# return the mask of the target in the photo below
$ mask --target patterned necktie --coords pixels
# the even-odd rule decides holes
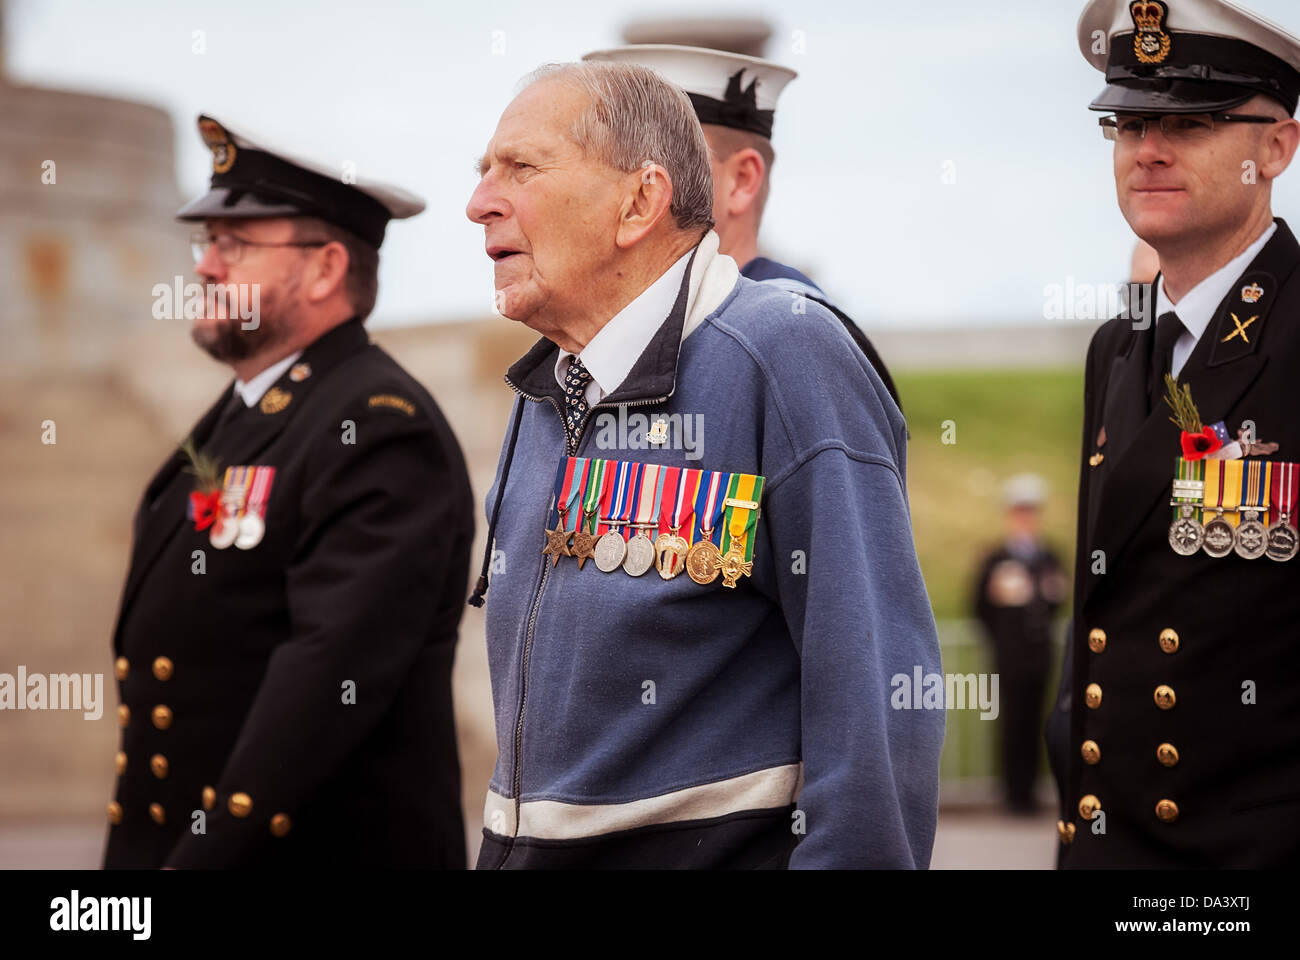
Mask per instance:
[[[569,356],[570,367],[564,378],[565,400],[565,428],[567,439],[568,455],[575,455],[588,408],[586,397],[586,387],[592,381],[592,376],[577,356]]]

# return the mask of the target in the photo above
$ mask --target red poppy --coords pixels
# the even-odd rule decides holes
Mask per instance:
[[[1184,459],[1191,461],[1199,460],[1216,451],[1222,446],[1222,442],[1211,426],[1205,426],[1201,433],[1191,433],[1183,431],[1180,439]]]
[[[190,498],[195,524],[195,531],[202,531],[211,526],[216,520],[220,505],[220,490],[216,489],[207,492],[191,491]]]

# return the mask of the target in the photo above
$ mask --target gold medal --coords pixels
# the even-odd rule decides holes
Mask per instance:
[[[687,553],[685,564],[688,575],[694,582],[703,585],[711,583],[718,577],[722,563],[722,555],[711,539],[711,531],[702,531],[702,539],[691,545]]]
[[[673,528],[669,533],[661,534],[657,537],[654,544],[656,555],[656,568],[662,579],[669,580],[680,574],[684,567],[684,562],[691,546],[686,539],[680,536],[677,529]]]

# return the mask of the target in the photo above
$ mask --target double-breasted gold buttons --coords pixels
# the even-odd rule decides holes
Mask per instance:
[[[164,705],[158,705],[153,708],[151,715],[152,722],[155,727],[160,730],[166,730],[172,725],[173,719],[173,713],[171,709]]]
[[[1176,694],[1172,687],[1162,684],[1155,688],[1153,695],[1156,705],[1163,710],[1168,710],[1174,708],[1176,701]]]
[[[163,779],[167,777],[169,772],[169,763],[166,757],[161,754],[154,754],[150,760],[150,769],[154,776],[159,779]]]
[[[1101,686],[1096,683],[1089,683],[1085,689],[1085,702],[1088,708],[1095,709],[1099,707],[1102,701],[1103,695]]]
[[[1166,767],[1174,767],[1179,761],[1179,753],[1175,746],[1167,742],[1158,745],[1156,751],[1157,761]]]
[[[1101,752],[1098,744],[1093,740],[1089,739],[1084,741],[1081,746],[1081,754],[1085,763],[1091,765],[1095,765],[1099,763],[1101,758]]]
[[[114,670],[115,676],[118,681],[124,681],[128,675],[129,669],[129,660],[125,657],[119,657],[115,659]]]
[[[1105,631],[1099,628],[1095,628],[1090,631],[1088,638],[1088,644],[1089,648],[1092,652],[1100,654],[1106,649],[1107,641],[1107,636]]]
[[[125,704],[120,704],[117,708],[117,720],[119,727],[124,728],[128,726],[130,719],[130,708]]]
[[[216,799],[216,793],[214,788],[210,786],[205,786],[202,791],[202,806],[205,811],[210,811],[214,808]]]
[[[114,761],[116,774],[120,776],[124,775],[127,767],[127,757],[126,753],[122,751],[118,751],[115,755]]]
[[[154,822],[160,825],[165,824],[166,820],[164,808],[158,803],[151,803],[149,806],[150,815]]]
[[[1095,795],[1087,794],[1081,798],[1078,804],[1078,811],[1081,818],[1086,821],[1090,821],[1093,817],[1094,812],[1101,809],[1101,804],[1099,799]]]
[[[154,677],[160,681],[168,681],[173,676],[174,670],[174,664],[168,657],[160,656],[153,661],[152,669]]]
[[[244,818],[248,816],[251,811],[253,804],[251,797],[246,793],[238,792],[231,795],[228,802],[228,808],[233,817],[240,818]]]
[[[1178,650],[1180,643],[1180,638],[1178,632],[1171,628],[1165,628],[1159,635],[1158,643],[1161,650],[1167,654],[1173,654]]]
[[[112,801],[107,806],[107,814],[109,821],[112,825],[119,825],[122,821],[123,811],[119,803]]]
[[[277,838],[282,838],[291,830],[291,820],[286,814],[278,813],[271,818],[270,825],[270,830],[273,836]]]
[[[1179,816],[1179,809],[1177,805],[1174,801],[1167,799],[1162,799],[1157,802],[1155,809],[1156,817],[1161,821],[1167,823],[1171,823],[1177,820]]]

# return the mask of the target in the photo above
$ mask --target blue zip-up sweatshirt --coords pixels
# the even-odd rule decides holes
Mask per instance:
[[[764,475],[766,479],[755,537],[753,573],[733,589],[649,573],[639,578],[542,556],[557,467],[566,454],[554,344],[544,339],[511,368],[506,380],[520,393],[512,418],[517,436],[512,458],[508,436],[487,502],[491,513],[508,459],[508,476],[495,521],[495,551],[487,605],[487,636],[499,754],[488,792],[480,867],[927,867],[935,831],[943,711],[891,707],[892,680],[941,670],[936,630],[916,557],[905,491],[905,422],[876,373],[829,310],[742,277],[704,318],[686,325],[690,269],[673,309],[622,385],[592,410],[576,455]],[[676,414],[704,426],[699,451],[645,445],[647,423]],[[629,449],[609,447],[620,405],[631,422]]]

